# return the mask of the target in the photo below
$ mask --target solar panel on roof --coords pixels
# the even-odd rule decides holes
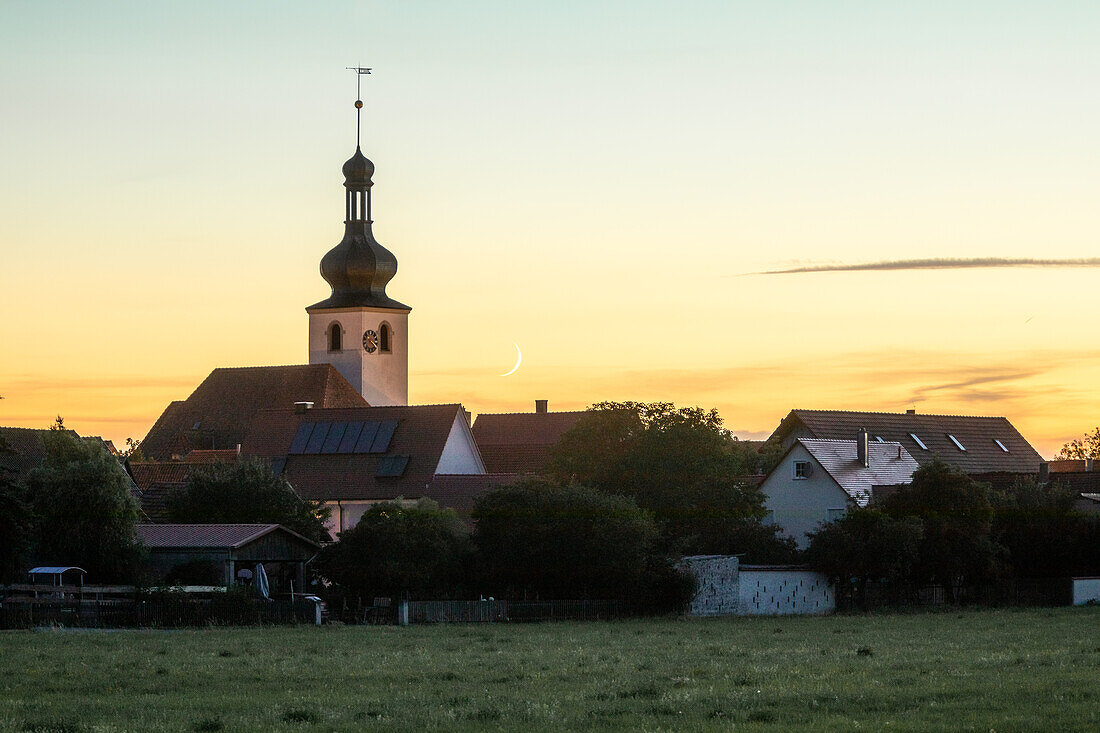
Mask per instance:
[[[305,449],[303,452],[307,454],[318,454],[323,446],[331,424],[327,422],[317,422]]]
[[[300,454],[304,453],[315,424],[311,422],[302,422],[299,425],[289,450],[290,454]]]
[[[376,477],[398,477],[402,476],[407,466],[409,459],[409,455],[393,455],[389,456],[384,456],[380,461],[376,473]]]
[[[343,437],[347,424],[346,422],[342,421],[332,423],[328,434],[322,446],[320,452],[325,454],[336,453]]]
[[[370,450],[371,453],[383,453],[387,451],[397,425],[397,420],[387,420],[380,423],[377,435],[375,437]]]
[[[370,453],[370,448],[377,433],[379,425],[378,421],[364,421],[363,428],[353,450],[354,453]]]
[[[363,421],[347,422],[347,427],[336,453],[353,453],[358,439],[363,427]]]

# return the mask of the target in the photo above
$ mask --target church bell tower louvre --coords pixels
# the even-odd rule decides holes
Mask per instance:
[[[357,119],[357,143],[354,155],[345,162],[342,169],[345,180],[345,230],[343,239],[322,258],[319,271],[331,287],[331,296],[306,308],[309,319],[309,364],[332,364],[372,406],[408,405],[408,318],[411,308],[386,295],[386,285],[397,272],[397,258],[376,240],[372,231],[371,191],[373,184],[374,164],[360,151],[358,123],[363,103],[358,98],[355,103]],[[357,80],[371,70],[356,67]]]

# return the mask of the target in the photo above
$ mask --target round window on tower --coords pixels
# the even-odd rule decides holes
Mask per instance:
[[[391,328],[388,323],[384,322],[379,326],[379,350],[384,353],[391,353]]]

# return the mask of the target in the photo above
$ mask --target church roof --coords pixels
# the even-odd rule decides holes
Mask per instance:
[[[233,449],[244,440],[253,416],[261,410],[275,408],[292,408],[295,402],[312,401],[317,407],[364,407],[367,403],[331,364],[232,368],[216,368],[186,400],[171,403],[153,426],[141,444],[142,453],[151,460],[168,461],[175,455],[184,455],[195,449]]]
[[[286,478],[303,498],[322,501],[406,498],[418,498],[426,495],[456,420],[465,420],[460,404],[444,405],[363,407],[343,409],[315,409],[299,412],[292,410],[265,410],[257,413],[242,447],[242,454],[267,458]],[[355,438],[369,435],[379,436],[371,451],[370,441],[359,441],[359,452],[355,452]],[[295,439],[306,434],[315,441]]]

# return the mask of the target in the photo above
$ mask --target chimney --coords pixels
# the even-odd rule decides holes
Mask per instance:
[[[1084,470],[1087,472],[1091,472],[1094,471],[1094,458],[1086,458],[1084,462],[1085,464]]]
[[[864,428],[860,428],[857,438],[857,460],[863,467],[869,467],[868,440],[868,431]]]
[[[240,456],[241,452],[242,445],[243,444],[240,443],[236,444],[236,452],[237,456]]]
[[[897,460],[901,460],[902,458],[902,446],[899,444],[897,447]]]
[[[314,407],[314,402],[310,401],[299,401],[294,403],[294,409],[295,413],[300,414],[304,413]]]
[[[917,413],[916,412],[915,408],[910,408],[906,410],[906,414],[912,415]]]
[[[535,400],[535,413],[548,413],[548,400],[543,400]]]
[[[1046,485],[1049,480],[1049,471],[1050,467],[1048,462],[1040,462],[1039,469],[1038,480],[1041,485]]]

